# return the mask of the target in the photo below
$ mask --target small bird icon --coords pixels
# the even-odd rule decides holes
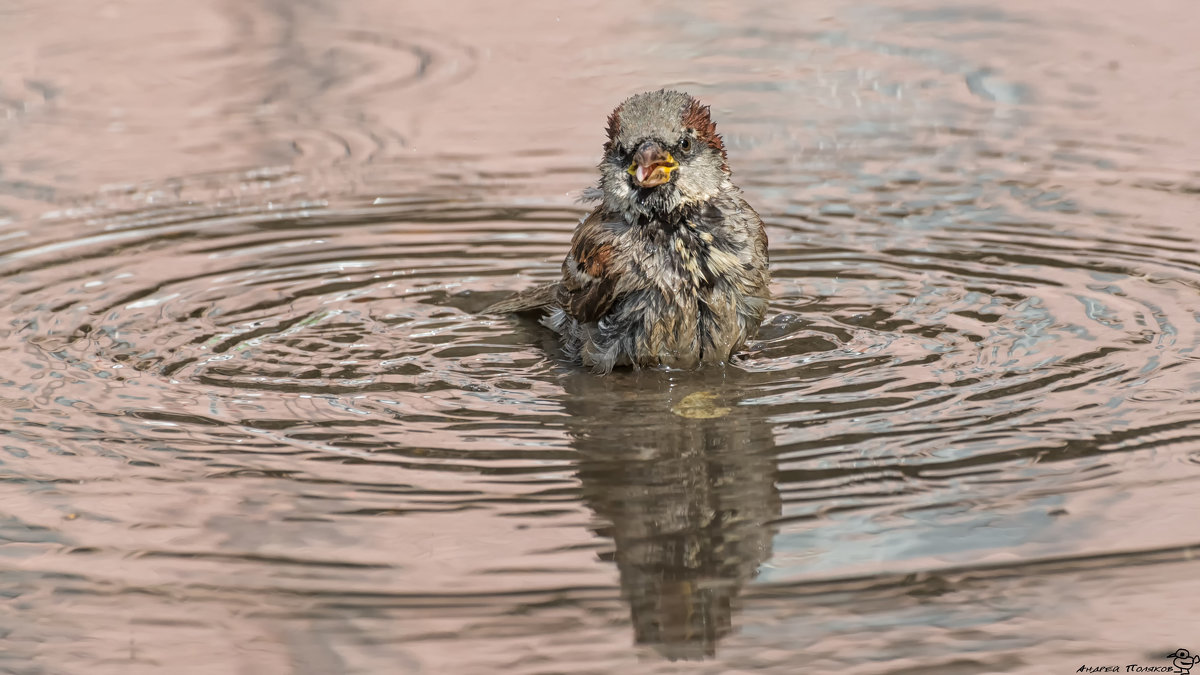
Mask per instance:
[[[1172,664],[1181,674],[1188,675],[1192,667],[1200,661],[1200,655],[1191,655],[1189,650],[1181,648],[1172,654],[1173,659]]]

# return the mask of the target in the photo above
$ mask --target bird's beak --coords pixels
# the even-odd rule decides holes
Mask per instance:
[[[645,141],[636,151],[632,162],[627,169],[633,180],[640,187],[647,188],[657,186],[669,182],[672,171],[678,168],[678,164],[671,155],[655,141]]]

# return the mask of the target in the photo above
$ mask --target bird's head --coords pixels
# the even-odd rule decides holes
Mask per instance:
[[[609,115],[604,157],[599,166],[601,174],[599,187],[605,205],[630,217],[645,216],[662,219],[712,198],[729,185],[729,173],[724,145],[710,116],[709,108],[687,94],[675,91],[660,90],[635,95],[622,103]]]

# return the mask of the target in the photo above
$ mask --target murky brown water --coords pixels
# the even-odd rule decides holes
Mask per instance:
[[[0,411],[5,417],[0,466],[0,670],[13,673],[567,673],[639,672],[1068,673],[1083,665],[1165,665],[1176,648],[1197,649],[1200,458],[1200,84],[1195,0],[1014,2],[588,3],[203,2],[17,2],[0,5]],[[508,291],[555,277],[600,152],[604,115],[629,93],[665,85],[687,89],[714,106],[737,179],[770,226],[775,299],[763,334],[743,362],[722,372],[591,375],[557,361],[537,326],[473,314]]]

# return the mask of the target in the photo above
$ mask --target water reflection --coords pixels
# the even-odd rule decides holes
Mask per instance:
[[[745,405],[724,379],[718,375],[648,373],[602,378],[576,373],[567,379],[565,405],[570,415],[569,429],[574,446],[580,451],[579,470],[583,499],[601,521],[596,532],[613,540],[615,550],[605,556],[618,564],[622,594],[630,606],[636,644],[650,645],[669,659],[689,659],[715,655],[718,641],[734,630],[738,593],[772,554],[773,521],[781,514],[772,430],[759,406]]]

